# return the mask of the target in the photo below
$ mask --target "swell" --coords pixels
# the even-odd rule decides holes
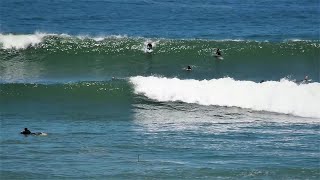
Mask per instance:
[[[114,76],[119,77],[127,77],[139,75],[149,75],[156,74],[161,76],[186,78],[203,79],[219,78],[229,76],[238,79],[246,79],[258,81],[262,79],[277,80],[288,76],[294,79],[301,79],[307,74],[315,81],[319,81],[320,77],[320,44],[318,40],[313,41],[291,40],[280,42],[266,42],[231,40],[225,40],[221,41],[215,40],[191,39],[172,39],[117,36],[93,37],[35,33],[31,35],[14,35],[10,34],[0,35],[0,77],[0,81],[9,82],[26,82],[56,79],[61,80],[84,81],[89,80],[98,81],[109,79]],[[217,61],[214,57],[215,48],[221,48],[224,61]],[[180,70],[190,64],[197,72],[187,75]],[[154,49],[152,54],[145,54],[145,47],[148,42],[152,42]]]
[[[84,82],[62,83],[12,83],[0,84],[0,93],[1,103],[20,101],[84,101],[91,102],[89,101],[104,102],[118,102],[127,101],[131,99],[132,90],[130,86],[126,81],[122,80],[113,80],[109,81],[90,81]]]
[[[230,56],[235,55],[237,57],[238,53],[250,56],[257,54],[279,55],[284,56],[291,55],[312,54],[313,51],[320,48],[319,40],[305,40],[293,39],[280,42],[257,41],[230,39],[223,40],[197,39],[175,39],[155,38],[131,37],[116,35],[98,37],[82,36],[72,36],[65,34],[56,34],[34,33],[36,34],[24,35],[0,34],[0,46],[2,50],[9,50],[7,52],[14,52],[27,49],[34,52],[59,53],[75,54],[82,53],[99,54],[97,53],[108,54],[115,54],[120,55],[124,54],[128,55],[135,54],[143,51],[147,42],[152,42],[155,47],[154,54],[174,54],[199,55],[203,56],[214,52],[214,48],[218,48],[223,49],[225,55]]]

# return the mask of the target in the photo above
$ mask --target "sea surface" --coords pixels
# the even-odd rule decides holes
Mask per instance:
[[[0,0],[0,179],[297,179],[320,179],[320,7],[320,1],[274,0],[215,0],[65,0]],[[26,127],[33,132],[43,132],[46,134],[24,136],[19,133]],[[221,48],[223,59],[215,57],[216,48]],[[153,46],[153,53],[147,53],[145,47],[150,42]],[[192,71],[186,71],[186,66],[191,66]]]

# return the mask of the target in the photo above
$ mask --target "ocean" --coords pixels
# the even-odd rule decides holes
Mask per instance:
[[[54,0],[50,1],[30,0],[0,1],[0,161],[0,179],[320,179],[320,0],[301,1],[271,0],[252,1],[164,0]],[[19,133],[25,128],[46,134],[25,136]],[[223,60],[214,56],[217,48],[222,50]],[[153,45],[153,53],[146,53],[146,47],[149,42]],[[187,66],[191,67],[192,71],[186,71]]]

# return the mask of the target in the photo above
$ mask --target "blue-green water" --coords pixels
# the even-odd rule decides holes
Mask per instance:
[[[51,1],[25,0],[0,1],[0,142],[0,179],[320,179],[320,47],[319,40],[320,12],[318,0],[305,2],[299,1],[202,1],[100,0],[80,1],[58,0]],[[44,136],[26,136],[19,134],[26,126],[33,132],[46,132]],[[215,48],[220,48],[224,59],[220,60],[214,57]],[[149,41],[154,46],[153,53],[146,53],[145,47]],[[301,82],[307,74],[309,82]],[[192,71],[184,70],[190,64]]]

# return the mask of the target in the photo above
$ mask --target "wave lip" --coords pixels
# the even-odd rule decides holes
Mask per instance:
[[[275,81],[269,81],[262,83],[257,83],[250,81],[237,81],[231,78],[227,78],[207,80],[182,80],[175,78],[164,78],[151,76],[149,77],[136,76],[130,78],[130,82],[134,85],[135,94],[142,94],[151,99],[159,101],[180,101],[188,103],[194,103],[202,105],[214,105],[221,106],[247,108],[259,111],[265,111],[289,114],[306,117],[320,118],[320,83],[303,84],[299,85],[293,82],[287,80]]]
[[[36,32],[38,33],[27,35],[23,35],[5,34],[0,34],[0,40],[1,48],[4,49],[13,49],[11,48],[18,49],[24,49],[30,46],[33,46],[42,42],[44,37],[50,35],[45,33],[40,33]]]

